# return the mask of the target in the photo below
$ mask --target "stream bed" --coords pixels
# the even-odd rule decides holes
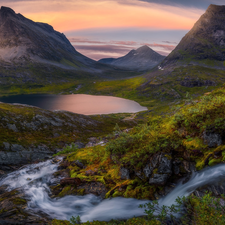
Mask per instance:
[[[21,169],[13,172],[0,180],[0,186],[6,185],[8,191],[18,188],[24,192],[27,197],[28,203],[26,210],[36,214],[43,212],[49,216],[49,217],[64,220],[68,220],[73,216],[80,216],[82,222],[97,220],[104,221],[108,221],[112,219],[127,219],[132,217],[145,215],[144,210],[138,207],[141,204],[149,202],[148,200],[141,200],[124,198],[120,197],[111,199],[101,199],[101,198],[91,194],[83,196],[67,196],[60,198],[50,198],[51,193],[50,186],[58,184],[63,177],[54,177],[54,174],[57,170],[59,164],[62,159],[58,158],[60,162],[55,163],[54,161],[50,160],[36,164],[33,164],[25,166]],[[159,204],[168,206],[174,204],[177,197],[188,196],[198,188],[204,185],[213,183],[224,180],[225,176],[225,165],[222,164],[194,173],[188,182],[179,184],[165,197],[159,200]]]

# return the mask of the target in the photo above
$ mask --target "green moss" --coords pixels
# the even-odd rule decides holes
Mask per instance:
[[[112,197],[122,197],[124,193],[125,192],[121,191],[116,190],[113,194]],[[108,197],[109,197],[109,196],[108,195]]]
[[[65,197],[63,196],[68,195],[72,192],[71,191],[72,186],[70,185],[65,187],[64,187],[62,191],[57,195],[60,197]]]
[[[152,173],[153,173],[153,175],[158,173],[158,169],[156,169],[158,168],[154,169]]]
[[[77,189],[77,195],[79,195],[83,196],[85,192],[85,189]]]
[[[216,165],[217,164],[221,162],[222,160],[222,158],[218,159],[214,159],[216,158],[212,159],[211,159],[208,164],[210,166]]]
[[[5,213],[3,212],[7,212],[7,210],[5,208],[1,208],[3,209],[0,209],[0,214]]]
[[[25,204],[28,202],[24,199],[19,198],[15,198],[12,200],[15,205],[20,205]]]

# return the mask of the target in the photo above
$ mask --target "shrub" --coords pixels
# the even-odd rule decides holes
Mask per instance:
[[[78,146],[73,143],[70,144],[72,145],[67,146],[61,151],[53,155],[53,156],[57,156],[58,155],[70,153],[75,152],[78,150]]]

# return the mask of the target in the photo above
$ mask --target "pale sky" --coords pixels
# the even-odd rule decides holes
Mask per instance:
[[[135,49],[145,44],[149,46],[154,50],[164,55],[169,54],[179,42],[184,35],[192,28],[195,23],[205,11],[210,4],[214,4],[225,5],[225,0],[138,0],[53,0],[49,1],[39,0],[9,0],[5,1],[0,0],[1,5],[12,8],[17,13],[21,13],[26,17],[35,21],[48,23],[54,27],[54,29],[65,34],[77,50],[83,54],[96,60],[107,57],[119,57],[127,54],[130,50]]]

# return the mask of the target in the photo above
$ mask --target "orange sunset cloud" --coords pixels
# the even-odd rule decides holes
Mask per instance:
[[[149,7],[149,4],[145,3],[138,5],[130,5],[122,4],[122,5],[115,1],[94,1],[92,4],[88,1],[78,1],[78,4],[73,3],[70,7],[62,9],[62,11],[58,11],[48,10],[36,12],[25,12],[24,15],[29,18],[35,21],[40,21],[48,23],[54,26],[55,29],[63,32],[73,30],[77,30],[95,28],[101,28],[108,27],[106,28],[135,27],[157,29],[190,29],[196,20],[198,14],[187,17],[182,15],[187,15],[187,13],[182,13],[182,10],[185,11],[186,9],[179,9],[179,14],[174,14],[174,7],[169,6],[165,8],[161,7],[156,4],[152,4],[152,7]]]

